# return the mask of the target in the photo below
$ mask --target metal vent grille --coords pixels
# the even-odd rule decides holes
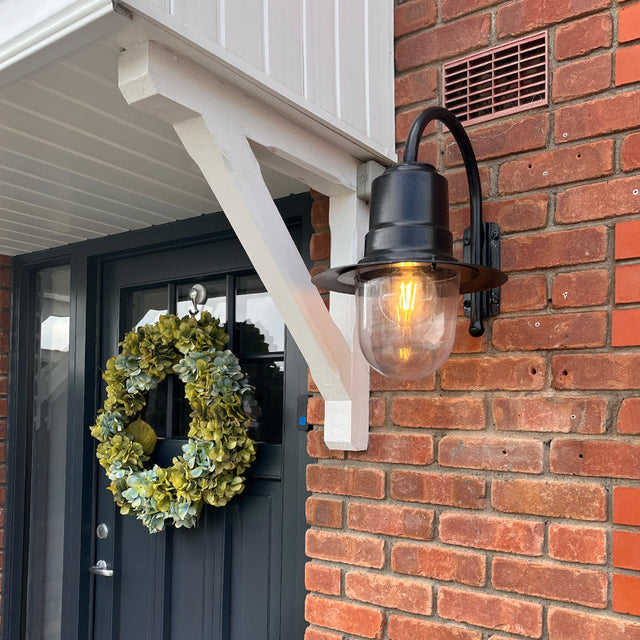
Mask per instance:
[[[545,31],[459,59],[443,66],[444,85],[444,106],[450,110],[461,120],[467,123],[475,123],[497,118],[531,108],[548,104],[548,39]]]

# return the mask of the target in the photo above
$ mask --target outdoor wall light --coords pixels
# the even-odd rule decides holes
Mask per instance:
[[[465,294],[464,313],[470,317],[470,335],[478,337],[484,333],[483,317],[499,314],[501,286],[508,278],[500,269],[500,232],[497,223],[483,223],[481,186],[476,159],[469,138],[457,117],[443,107],[431,107],[424,110],[413,123],[407,139],[403,162],[392,165],[373,181],[370,205],[370,228],[366,235],[364,256],[357,264],[329,269],[314,276],[312,281],[319,287],[340,293],[355,294],[360,347],[371,366],[387,377],[409,380],[422,378],[440,367],[450,355],[455,338],[459,293]],[[448,183],[433,166],[417,161],[419,143],[426,125],[436,119],[447,126],[459,146],[466,170],[470,195],[471,225],[465,232],[464,263],[453,257],[453,236],[449,229]]]

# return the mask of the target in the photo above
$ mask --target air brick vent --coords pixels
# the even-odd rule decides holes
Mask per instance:
[[[444,106],[450,110],[461,120],[467,123],[475,123],[493,119],[535,107],[548,104],[548,39],[545,31],[459,59],[443,66],[444,85]]]

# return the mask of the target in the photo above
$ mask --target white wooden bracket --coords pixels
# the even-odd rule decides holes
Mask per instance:
[[[325,401],[325,442],[330,449],[365,450],[368,445],[369,409],[369,370],[357,344],[354,297],[331,293],[331,314],[323,302],[262,178],[260,163],[270,166],[330,196],[331,256],[335,264],[354,262],[360,257],[362,239],[367,226],[368,207],[356,196],[358,161],[313,133],[279,115],[276,111],[248,96],[191,61],[178,57],[154,43],[146,41],[121,52],[119,63],[119,88],[129,104],[165,120],[173,126],[186,150],[198,165],[307,362],[314,380]]]

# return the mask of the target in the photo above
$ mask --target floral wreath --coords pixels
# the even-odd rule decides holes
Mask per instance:
[[[134,513],[152,533],[160,531],[168,524],[188,528],[196,526],[203,504],[222,506],[245,488],[243,474],[255,458],[254,443],[245,431],[249,418],[243,408],[243,395],[252,390],[233,353],[223,349],[229,338],[216,318],[203,311],[199,319],[164,314],[154,325],[146,325],[128,333],[120,344],[122,352],[108,360],[103,378],[107,383],[107,398],[91,430],[91,435],[98,440],[97,457],[111,482],[109,487],[122,514]],[[146,395],[173,371],[185,384],[185,395],[192,409],[188,442],[182,446],[183,454],[173,458],[173,465],[164,469],[156,464],[149,468],[144,467],[155,447],[157,437],[152,427],[141,419],[141,413],[146,404]]]

